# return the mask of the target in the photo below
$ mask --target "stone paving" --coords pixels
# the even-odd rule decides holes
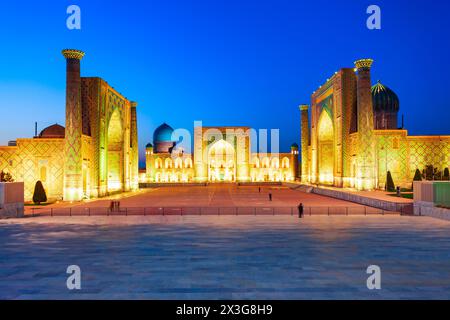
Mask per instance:
[[[260,193],[258,187],[252,186],[242,186],[240,187],[235,184],[212,184],[208,186],[176,187],[165,187],[150,189],[145,189],[137,192],[120,195],[83,202],[73,203],[56,203],[48,206],[37,208],[36,213],[40,210],[47,210],[50,208],[73,207],[77,206],[88,207],[109,207],[111,200],[120,200],[122,207],[142,208],[145,207],[267,207],[297,207],[300,202],[309,207],[344,207],[363,208],[361,205],[341,200],[313,194],[292,190],[287,187],[277,186],[263,186]],[[32,207],[26,207],[26,213],[32,213]],[[269,201],[269,193],[273,194],[273,201]]]
[[[450,223],[425,217],[375,216],[325,217],[307,217],[302,220],[290,216],[248,217],[223,216],[219,217],[173,216],[169,217],[44,217],[0,221],[0,299],[450,299]],[[82,269],[82,291],[70,292],[66,287],[66,267],[75,264]],[[382,290],[371,291],[366,288],[366,267],[376,264],[382,269]]]

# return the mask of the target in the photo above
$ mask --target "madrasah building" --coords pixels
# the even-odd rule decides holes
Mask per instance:
[[[299,148],[297,144],[292,144],[290,153],[268,152],[252,152],[252,130],[248,127],[211,127],[195,126],[194,131],[194,138],[193,155],[185,150],[180,140],[174,139],[177,135],[172,127],[165,123],[155,130],[153,138],[153,144],[149,143],[146,147],[146,171],[141,177],[141,182],[154,183],[235,183],[258,182],[283,182],[294,181],[299,175]]]
[[[301,105],[301,167],[299,163],[299,147],[294,142],[289,153],[252,153],[252,136],[248,127],[194,127],[193,152],[184,149],[174,137],[174,130],[165,123],[155,131],[153,144],[149,143],[145,149],[146,171],[140,175],[138,169],[137,103],[130,101],[99,77],[80,77],[80,63],[85,54],[77,49],[62,50],[66,61],[66,126],[52,125],[31,138],[17,139],[7,146],[0,146],[0,171],[10,173],[15,181],[24,183],[26,201],[31,201],[36,182],[41,180],[49,199],[74,201],[105,196],[115,193],[137,190],[140,182],[153,184],[192,183],[288,182],[298,180],[304,183],[354,188],[358,190],[383,189],[386,182],[386,172],[390,171],[396,184],[410,186],[416,169],[422,170],[430,165],[441,170],[450,167],[450,136],[409,136],[405,129],[396,127],[400,101],[394,92],[380,83],[372,87],[370,73],[373,60],[368,59],[356,61],[356,68],[342,68],[312,95],[311,106]]]
[[[69,49],[62,52],[66,60],[66,127],[56,124],[46,128],[32,138],[17,139],[8,146],[0,146],[0,171],[8,172],[16,182],[24,182],[24,191],[25,201],[31,201],[36,182],[41,181],[49,199],[62,199],[66,201],[74,201],[105,196],[109,194],[138,189],[138,153],[136,103],[128,100],[99,77],[80,77],[80,64],[85,52]]]
[[[301,156],[302,160],[301,177],[302,182],[307,183],[353,188],[360,190],[384,189],[387,177],[387,171],[391,172],[395,185],[410,187],[417,169],[421,172],[428,166],[432,166],[441,172],[450,167],[450,136],[410,136],[403,126],[398,128],[399,99],[394,92],[379,82],[373,86],[371,82],[371,69],[373,61],[369,59],[355,61],[356,68],[344,68],[337,72],[312,95],[311,106],[300,106],[301,118]]]

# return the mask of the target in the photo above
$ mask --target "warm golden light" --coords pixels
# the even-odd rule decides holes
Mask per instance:
[[[334,184],[334,129],[333,124],[331,118],[328,113],[324,110],[321,115],[319,119],[318,129],[319,145],[319,182],[322,184]]]
[[[235,151],[233,146],[228,142],[224,140],[219,140],[209,149],[208,156],[209,181],[214,182],[231,182],[235,180],[235,168],[236,170],[235,161]]]

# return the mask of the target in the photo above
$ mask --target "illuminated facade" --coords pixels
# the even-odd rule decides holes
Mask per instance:
[[[411,187],[416,168],[422,171],[428,164],[442,171],[450,166],[450,136],[409,136],[407,130],[397,128],[397,116],[399,109],[399,100],[394,92],[380,83],[372,86],[370,73],[373,60],[365,59],[355,62],[356,68],[344,68],[337,72],[317,91],[312,96],[311,107],[306,105],[300,106],[301,118],[302,171],[301,176],[303,182],[308,183],[354,188],[362,190],[384,189],[388,170],[390,171],[396,185]]]
[[[42,181],[49,199],[62,199],[66,201],[73,201],[104,196],[113,193],[138,189],[138,157],[136,103],[128,100],[99,77],[80,77],[80,63],[85,53],[69,49],[62,52],[66,60],[66,127],[55,125],[49,127],[33,138],[17,140],[12,146],[0,147],[0,170],[11,173],[15,181],[23,181],[25,185],[25,201],[31,200],[35,184],[38,180]]]
[[[250,127],[203,127],[199,126],[194,128],[194,154],[186,153],[183,147],[173,140],[173,129],[165,123],[155,131],[153,145],[148,143],[146,151],[146,174],[143,181],[154,183],[185,183],[198,182],[202,183],[239,182],[270,182],[293,181],[298,175],[298,146],[294,144],[291,149],[291,153],[251,153]]]

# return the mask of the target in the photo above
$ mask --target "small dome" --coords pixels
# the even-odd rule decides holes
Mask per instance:
[[[165,123],[164,123],[156,129],[153,136],[153,141],[154,143],[161,142],[171,142],[172,140],[172,134],[174,131],[174,129]]]
[[[299,147],[297,143],[293,143],[291,146],[292,149],[298,149]]]
[[[39,138],[64,138],[65,136],[65,129],[63,126],[56,124],[54,124],[42,130],[39,135]]]
[[[372,90],[373,107],[374,111],[399,112],[399,105],[400,105],[398,96],[390,89],[382,84],[379,80],[378,83],[372,87],[371,92]]]
[[[153,148],[153,145],[150,143],[149,142],[146,146],[146,150],[147,149]]]

